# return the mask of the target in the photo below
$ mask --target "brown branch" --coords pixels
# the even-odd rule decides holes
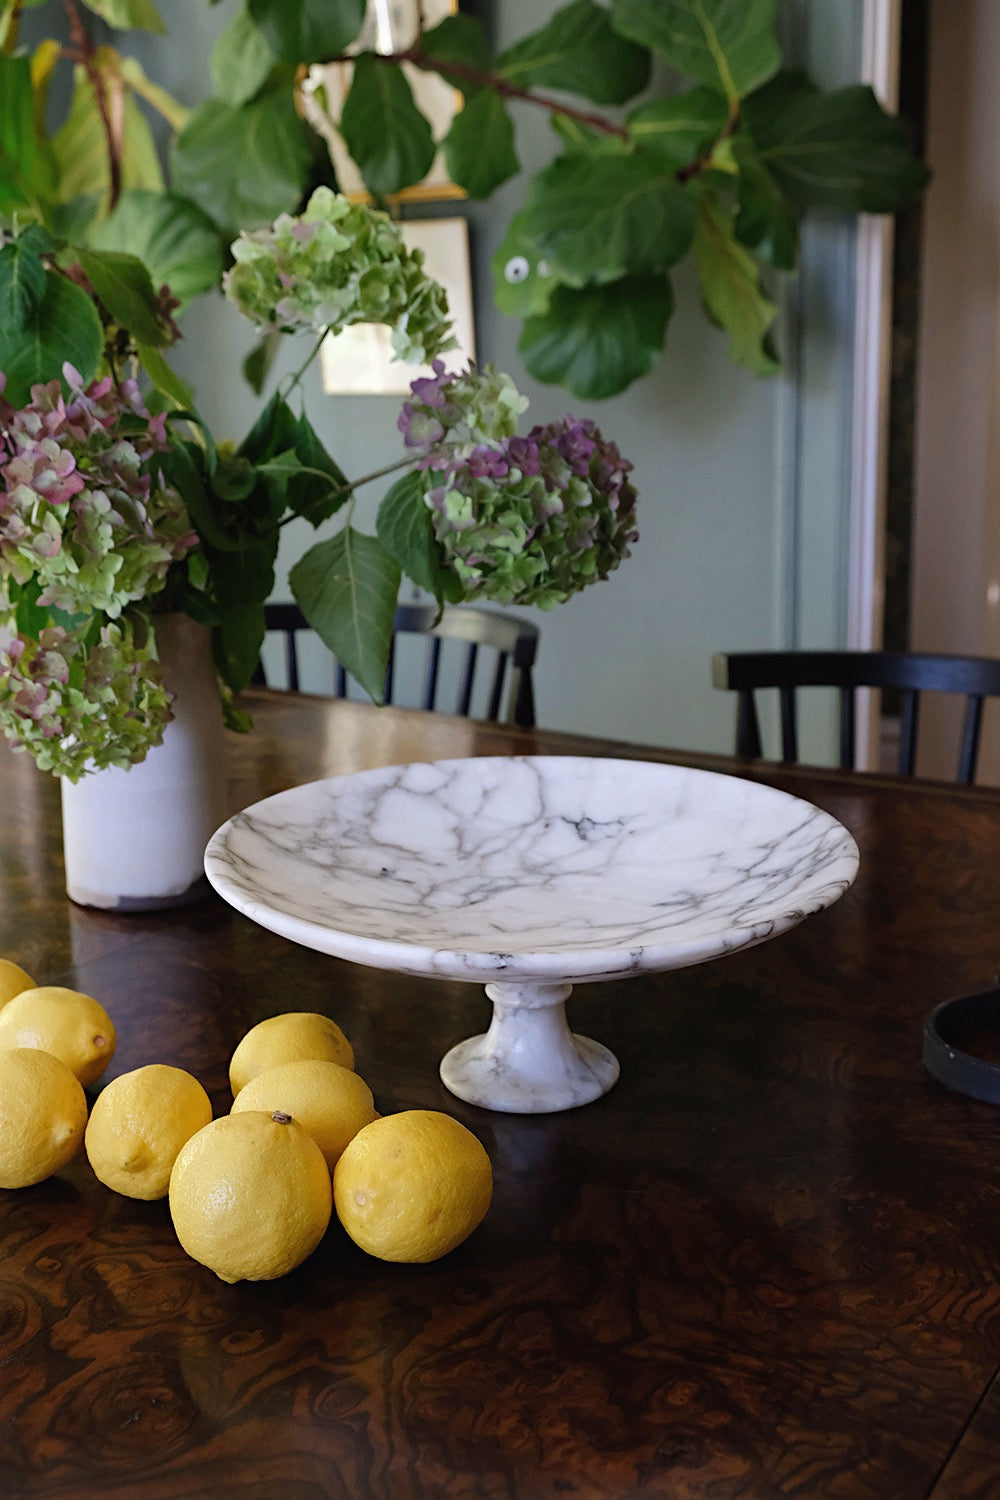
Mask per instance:
[[[581,124],[626,141],[630,138],[627,129],[610,121],[604,116],[577,109],[553,98],[517,87],[495,72],[474,67],[455,60],[437,60],[421,51],[420,36],[407,50],[391,54],[372,53],[381,63],[409,63],[422,71],[435,72],[451,80],[460,80],[492,89],[502,97],[538,106],[552,114],[558,113]],[[357,58],[349,54],[343,54],[328,60],[337,63],[353,63]]]
[[[120,93],[116,99],[109,99],[102,74],[96,63],[96,49],[92,38],[84,24],[74,0],[64,0],[76,59],[84,68],[92,87],[107,146],[109,174],[109,210],[114,208],[120,196],[122,187],[123,124],[123,103]]]

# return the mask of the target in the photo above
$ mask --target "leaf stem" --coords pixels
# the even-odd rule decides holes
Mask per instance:
[[[344,485],[331,485],[329,494],[336,497],[342,496],[349,497],[347,514],[349,519],[353,509],[355,492],[362,486],[402,469],[411,467],[417,461],[412,457],[398,460],[377,470],[367,473]],[[295,470],[296,475],[303,474],[323,478],[330,478],[326,471],[313,467],[303,465]],[[278,523],[279,528],[298,518],[297,514],[293,513],[282,518]],[[257,467],[266,472],[269,466],[265,463]]]

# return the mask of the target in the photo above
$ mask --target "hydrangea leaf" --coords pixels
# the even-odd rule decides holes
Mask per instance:
[[[267,39],[246,9],[239,10],[219,36],[213,48],[210,63],[212,82],[215,95],[228,104],[239,105],[248,102],[263,86],[274,64],[275,58]]]
[[[157,310],[156,296],[148,269],[135,255],[113,250],[79,250],[78,255],[80,265],[105,308],[117,322],[143,344],[153,347],[161,347],[172,342],[172,337],[165,328]]]
[[[776,0],[611,0],[611,25],[621,34],[663,55],[676,70],[723,94],[734,107],[741,98],[770,79],[780,67],[781,55],[775,33]]]
[[[781,367],[770,344],[769,333],[776,314],[776,306],[762,293],[757,265],[751,256],[734,238],[731,217],[711,194],[705,194],[700,201],[694,241],[694,257],[705,310],[714,322],[730,334],[730,355],[735,362],[760,375],[773,373]]]
[[[514,126],[504,100],[493,89],[484,89],[476,93],[455,116],[443,143],[445,159],[451,179],[473,199],[486,198],[499,186],[517,173],[520,164],[515,148]]]
[[[31,385],[60,377],[64,361],[69,361],[86,381],[93,377],[103,348],[103,331],[96,307],[85,291],[62,275],[48,272],[45,291],[22,329],[16,330],[0,325],[0,368],[7,376],[5,399],[17,408],[29,402]]]
[[[494,295],[497,306],[502,313],[521,318],[544,312],[555,287],[560,284],[559,279],[538,249],[527,228],[526,215],[522,210],[511,220],[506,235],[494,254],[491,264],[494,282]]]
[[[762,162],[795,207],[848,213],[897,211],[925,185],[930,172],[910,151],[905,122],[884,112],[869,85],[855,85],[823,94],[802,74],[784,73],[745,102],[741,118]]]
[[[432,166],[436,149],[430,124],[415,104],[411,87],[400,66],[380,63],[370,53],[364,53],[355,62],[350,89],[341,114],[340,126],[346,146],[370,190],[380,196],[393,194],[422,181]]]
[[[299,469],[290,478],[287,491],[287,504],[292,511],[317,526],[343,506],[349,497],[348,478],[327,451],[304,413],[297,419],[294,441],[294,452]]]
[[[684,93],[653,101],[634,110],[626,117],[630,137],[646,153],[655,153],[660,160],[676,170],[693,163],[720,134],[727,121],[727,104],[725,98],[715,89],[699,87]]]
[[[216,665],[224,683],[234,693],[240,692],[250,680],[257,663],[265,633],[265,617],[262,599],[248,602],[235,602],[220,610],[217,625],[213,633],[213,653]]]
[[[560,286],[552,294],[549,311],[526,320],[518,346],[529,372],[541,381],[564,385],[580,398],[592,400],[614,395],[651,370],[661,354],[667,323],[673,309],[673,293],[666,276],[624,279],[609,285],[579,291]]]
[[[0,247],[0,328],[13,333],[23,328],[44,295],[46,283],[46,271],[41,261],[22,238]]]
[[[152,382],[155,389],[168,399],[169,403],[180,409],[191,409],[194,403],[193,393],[190,387],[174,372],[160,353],[158,349],[146,346],[139,342],[136,347],[140,362]],[[148,397],[147,404],[152,408],[152,397]]]
[[[680,260],[689,248],[694,225],[694,202],[691,194],[677,182],[673,171],[653,156],[583,155],[560,158],[537,177],[528,192],[524,221],[525,228],[552,269],[567,284],[580,286],[663,270]]]
[[[173,146],[173,189],[196,202],[213,221],[227,231],[264,224],[282,212],[293,212],[303,194],[312,160],[307,128],[296,111],[291,91],[272,92],[238,108],[214,99],[199,106]]]
[[[0,54],[0,212],[23,206],[31,202],[30,187],[34,176],[35,138],[30,58],[25,57],[13,58]]]
[[[385,676],[401,573],[399,565],[378,539],[346,527],[334,536],[313,546],[291,570],[289,577],[292,592],[312,627],[340,662],[376,703],[383,701]]]
[[[249,0],[248,7],[250,15],[280,59],[293,64],[320,62],[345,51],[357,37],[364,21],[367,0]]]
[[[145,263],[156,287],[166,284],[182,306],[220,283],[223,267],[222,242],[216,225],[189,199],[176,194],[136,190],[123,194],[112,213],[91,232],[90,242],[96,249],[130,251]]]
[[[620,104],[638,94],[649,82],[650,60],[645,47],[627,39],[620,29],[613,29],[607,10],[590,0],[575,0],[557,12],[542,29],[522,39],[499,57],[498,68],[504,79],[520,88],[550,87],[571,92],[603,104]]]
[[[387,492],[378,511],[376,527],[378,537],[387,551],[396,559],[402,570],[418,587],[433,595],[440,601],[457,602],[461,596],[461,586],[453,573],[442,567],[441,552],[435,538],[431,515],[425,501],[428,478],[426,472],[415,470],[404,475],[393,484]]]

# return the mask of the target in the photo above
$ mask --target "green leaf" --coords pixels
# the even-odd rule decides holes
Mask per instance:
[[[730,143],[732,157],[738,168],[738,211],[734,226],[735,237],[740,243],[753,249],[758,256],[777,268],[785,270],[795,269],[798,253],[798,216],[779,187],[775,178],[762,163],[750,139],[743,133],[737,133]]]
[[[911,153],[905,123],[883,111],[870,87],[856,84],[830,93],[819,93],[803,74],[786,73],[744,102],[742,120],[762,162],[795,207],[842,212],[895,212],[925,185],[930,173]]]
[[[230,534],[217,513],[211,493],[206,483],[204,454],[201,449],[191,443],[175,439],[168,450],[159,457],[158,464],[165,478],[183,498],[192,522],[203,542],[216,553],[233,551],[239,546],[239,539]]]
[[[120,73],[131,89],[143,99],[165,119],[173,131],[178,132],[183,128],[190,116],[191,110],[182,104],[164,88],[148,78],[137,58],[125,56],[119,60]]]
[[[588,156],[561,157],[535,179],[528,191],[524,222],[527,231],[554,272],[571,285],[615,281],[628,274],[641,275],[667,268],[683,257],[690,245],[694,221],[693,196],[677,182],[673,173],[655,158],[632,156]]]
[[[316,526],[340,509],[349,498],[348,479],[326,450],[303,412],[296,424],[294,446],[295,454],[301,469],[291,478],[288,489],[288,504],[292,511]],[[318,471],[313,473],[302,472],[303,469]]]
[[[290,449],[294,450],[297,427],[297,421],[284,399],[276,392],[268,401],[258,415],[253,426],[239,447],[239,453],[255,464],[260,464]]]
[[[256,395],[260,395],[272,368],[283,339],[282,333],[276,329],[264,334],[245,357],[241,367],[244,377]]]
[[[0,248],[0,328],[15,333],[23,328],[43,297],[46,284],[46,271],[40,259],[25,242],[27,237],[23,237]]]
[[[152,0],[84,0],[87,8],[115,29],[139,29],[165,36],[167,29]]]
[[[193,405],[193,395],[190,387],[177,376],[157,349],[145,346],[141,342],[137,344],[138,358],[157,391],[169,398],[170,402],[177,407],[186,409]]]
[[[346,527],[335,536],[312,547],[291,570],[289,577],[292,592],[310,623],[334,655],[377,703],[383,701],[384,681],[400,580],[400,567],[379,540]]]
[[[730,334],[730,355],[735,362],[760,375],[773,373],[781,367],[767,338],[776,313],[776,306],[766,298],[760,289],[758,269],[750,254],[733,239],[731,218],[712,195],[706,193],[700,200],[694,240],[694,258],[705,308],[712,321]]]
[[[347,148],[371,192],[377,196],[391,195],[422,181],[432,166],[436,149],[430,125],[415,104],[411,87],[400,65],[377,62],[373,54],[364,53],[356,60],[349,92],[341,112],[340,128]]]
[[[294,212],[305,190],[312,157],[306,127],[296,110],[291,89],[265,95],[240,108],[212,99],[199,106],[175,143],[172,156],[174,189],[197,203],[212,220],[228,232],[261,226],[283,212]]]
[[[481,19],[469,15],[458,13],[447,17],[433,28],[423,33],[421,41],[423,55],[433,60],[435,70],[469,98],[484,86],[468,77],[466,69],[478,73],[489,73],[492,68],[492,57]],[[448,63],[459,65],[449,69]]]
[[[239,693],[249,682],[257,663],[265,633],[265,618],[263,604],[261,600],[250,602],[234,602],[219,610],[219,622],[213,634],[213,652],[216,666],[223,681],[232,693]],[[233,727],[247,728],[247,722],[228,705]]]
[[[237,548],[229,548],[213,557],[211,573],[215,595],[221,609],[264,601],[274,588],[274,560],[277,552],[278,534],[276,527],[262,535],[243,531]]]
[[[473,199],[486,198],[498,187],[519,171],[519,163],[514,144],[514,127],[504,100],[494,90],[484,89],[476,93],[455,116],[443,143],[445,158],[450,178]]]
[[[117,251],[79,250],[78,255],[79,262],[98,297],[112,317],[139,341],[148,346],[161,347],[173,341],[165,329],[157,309],[156,294],[147,268],[136,256]]]
[[[648,83],[651,63],[645,48],[625,39],[621,32],[613,29],[607,10],[590,0],[575,0],[554,15],[542,29],[522,39],[498,58],[498,70],[507,81],[521,88],[551,87],[572,92],[599,103],[619,105],[639,93]]]
[[[193,298],[217,286],[221,279],[223,267],[222,244],[217,226],[191,200],[171,192],[157,193],[138,190],[124,193],[108,218],[96,226],[90,237],[93,247],[104,250],[128,250],[141,258],[148,268],[155,287],[167,285],[183,307]]]
[[[661,354],[666,326],[673,309],[673,294],[668,278],[663,277],[627,278],[609,285],[580,291],[559,287],[553,292],[549,311],[526,321],[518,346],[529,372],[539,380],[564,386],[580,398],[594,400],[617,394],[653,368]]]
[[[522,318],[544,312],[548,306],[552,290],[561,282],[538,249],[527,229],[526,216],[523,210],[511,220],[506,235],[494,254],[491,264],[494,281],[494,294],[497,308],[506,315]]]
[[[646,153],[655,153],[660,160],[676,170],[695,162],[720,135],[727,121],[728,112],[725,98],[714,89],[699,87],[685,93],[655,100],[632,111],[626,119],[630,137]]]
[[[218,37],[211,55],[211,77],[215,95],[228,104],[239,105],[248,101],[258,92],[265,82],[275,61],[273,52],[267,40],[246,9],[237,12]]]
[[[722,92],[732,105],[773,76],[781,65],[781,55],[775,35],[775,0],[611,0],[611,25],[621,34],[662,54],[676,69],[708,87]]]
[[[30,59],[26,57],[12,58],[0,54],[0,213],[31,203],[35,155],[35,137]]]
[[[36,383],[49,381],[60,376],[64,362],[72,364],[86,382],[93,379],[103,347],[103,331],[96,307],[88,294],[60,273],[50,272],[47,276],[45,291],[23,328],[16,331],[0,325],[0,368],[7,376],[5,398],[17,408],[30,400],[30,387]]]
[[[249,0],[249,12],[276,55],[283,60],[293,64],[321,62],[343,52],[357,38],[364,20],[366,5],[365,0]]]
[[[461,595],[461,586],[452,571],[442,567],[440,548],[434,534],[432,516],[424,498],[429,483],[426,472],[414,470],[405,474],[389,488],[379,508],[376,521],[377,535],[388,553],[394,557],[404,572],[418,587],[435,596],[438,600],[449,599],[456,601],[456,582]]]

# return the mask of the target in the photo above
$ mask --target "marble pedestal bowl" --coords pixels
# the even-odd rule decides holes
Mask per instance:
[[[694,964],[769,939],[836,901],[856,876],[858,851],[849,833],[831,816],[799,798],[741,778],[643,761],[538,756],[469,758],[391,767],[309,783],[263,800],[232,818],[214,834],[204,855],[207,878],[225,899],[258,924],[300,944],[346,959],[409,974],[483,983],[495,1009],[489,1031],[452,1047],[440,1064],[441,1079],[457,1097],[488,1109],[518,1113],[555,1112],[587,1103],[612,1088],[620,1068],[605,1045],[569,1031],[564,1006],[573,985]]]

